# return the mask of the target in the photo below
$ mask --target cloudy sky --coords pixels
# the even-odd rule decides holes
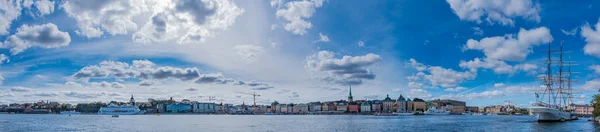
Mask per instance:
[[[105,0],[99,1],[77,0],[0,0],[0,104],[16,103],[49,100],[70,103],[97,101],[126,101],[133,94],[137,100],[174,98],[207,101],[213,95],[217,102],[240,104],[253,102],[251,96],[242,93],[260,93],[257,103],[267,104],[275,100],[285,103],[338,100],[346,99],[350,84],[355,99],[383,99],[387,94],[396,99],[400,94],[413,98],[462,100],[473,106],[504,104],[507,100],[525,107],[535,100],[534,91],[542,83],[535,78],[547,70],[543,60],[547,57],[546,48],[558,49],[563,41],[563,50],[572,52],[563,56],[578,64],[571,67],[574,74],[575,103],[587,103],[600,87],[600,68],[598,64],[600,56],[600,2],[588,0],[574,2],[568,1],[509,0],[505,1],[468,0],[425,1],[403,0],[387,1],[291,0],[252,1],[238,0]],[[553,59],[558,59],[558,54],[553,54]]]

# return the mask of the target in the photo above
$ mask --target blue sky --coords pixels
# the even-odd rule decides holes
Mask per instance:
[[[71,103],[118,100],[125,101],[133,93],[138,100],[175,98],[206,101],[208,96],[215,96],[219,102],[239,104],[252,101],[251,97],[237,92],[260,93],[259,103],[267,104],[275,100],[287,103],[296,103],[345,99],[348,92],[348,85],[352,85],[355,99],[382,99],[388,94],[393,97],[403,96],[431,99],[451,99],[467,101],[468,105],[479,106],[503,104],[509,100],[526,108],[534,100],[534,90],[541,84],[535,77],[546,72],[543,62],[548,44],[556,49],[563,40],[563,50],[572,52],[566,55],[578,64],[571,69],[580,73],[572,76],[577,80],[573,85],[577,92],[574,103],[587,103],[600,86],[598,59],[600,55],[600,34],[596,26],[600,17],[599,1],[553,1],[521,0],[493,1],[467,0],[409,1],[368,1],[274,0],[270,1],[194,0],[155,1],[147,0],[82,2],[78,0],[65,1],[32,0],[0,1],[0,28],[1,55],[0,74],[3,78],[0,88],[0,104],[49,100]]]

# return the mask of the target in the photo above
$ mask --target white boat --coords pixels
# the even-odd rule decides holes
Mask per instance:
[[[431,108],[423,113],[426,115],[450,115],[450,111],[446,111],[446,110],[442,108],[443,109],[436,109],[436,107],[435,106],[431,106]]]
[[[569,112],[559,109],[550,107],[542,106],[534,106],[530,108],[530,112],[536,117],[538,121],[563,121],[572,120],[576,118],[576,116],[570,116],[572,115],[571,112]]]
[[[111,104],[106,107],[101,107],[97,114],[102,115],[137,115],[145,113],[145,110],[141,110],[136,106],[117,106],[113,104]]]
[[[415,115],[415,112],[397,112],[399,113],[395,112],[392,114],[400,116],[404,116]]]
[[[570,66],[572,65],[570,60],[565,62],[563,60],[562,41],[559,50],[551,50],[550,43],[548,46],[548,59],[545,61],[547,65],[545,75],[537,77],[542,80],[544,85],[540,87],[539,91],[535,93],[536,98],[536,102],[530,108],[530,114],[536,117],[538,121],[562,121],[573,120],[577,119],[572,113],[575,109],[568,107],[568,104],[572,104],[571,100],[572,98],[571,75]],[[552,60],[551,54],[558,53],[560,56],[559,60]],[[550,70],[557,65],[558,70]],[[568,69],[564,69],[563,66],[564,65],[568,66]],[[553,74],[553,71],[558,72]]]
[[[475,113],[471,115],[477,115],[478,116],[485,115],[482,113]]]
[[[75,110],[70,110],[72,111],[61,111],[60,114],[76,115],[80,114],[80,112],[76,112]]]

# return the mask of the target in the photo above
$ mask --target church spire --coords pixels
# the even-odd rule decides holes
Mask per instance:
[[[353,102],[353,101],[352,90],[351,92],[352,88],[351,90],[351,85],[348,86],[350,86],[348,100],[349,102]]]

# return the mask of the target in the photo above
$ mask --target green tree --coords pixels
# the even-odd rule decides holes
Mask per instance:
[[[594,109],[592,113],[593,117],[595,117],[600,116],[600,94],[596,94],[595,96],[594,94],[593,101],[592,99],[591,103]]]

